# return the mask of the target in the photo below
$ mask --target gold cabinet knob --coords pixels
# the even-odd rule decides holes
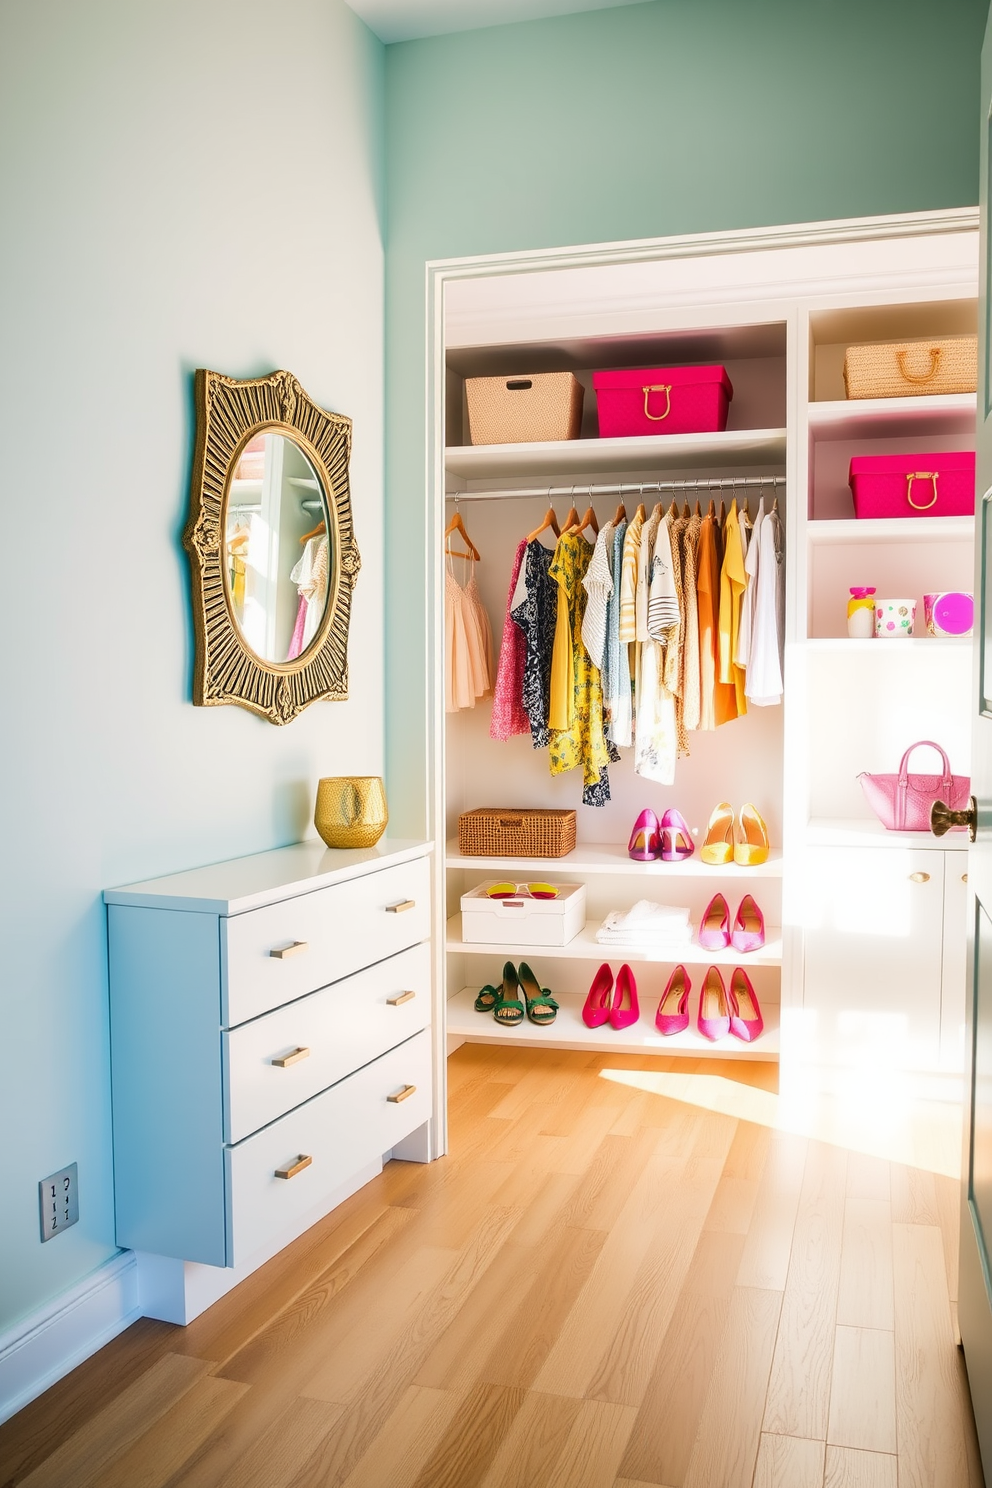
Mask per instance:
[[[910,881],[921,884],[929,882],[931,875],[926,872],[919,871],[909,875]]]
[[[400,1103],[414,1094],[417,1086],[410,1084],[405,1086],[398,1092],[387,1096],[388,1103]]]
[[[954,826],[967,826],[970,841],[975,842],[977,833],[977,805],[975,797],[971,795],[966,811],[952,811],[943,801],[934,801],[931,806],[930,819],[931,832],[936,836],[941,837]]]

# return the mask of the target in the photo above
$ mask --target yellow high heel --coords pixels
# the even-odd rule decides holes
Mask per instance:
[[[705,839],[700,850],[700,857],[703,862],[713,865],[722,865],[734,861],[734,812],[730,802],[720,802],[714,810],[710,818]]]
[[[748,802],[742,806],[739,816],[734,845],[734,860],[736,864],[744,866],[755,866],[766,862],[769,855],[769,839],[766,825],[755,807]]]

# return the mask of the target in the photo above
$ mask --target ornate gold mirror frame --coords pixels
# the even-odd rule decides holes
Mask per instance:
[[[293,375],[281,370],[263,378],[240,381],[202,368],[195,373],[196,437],[189,517],[183,539],[191,563],[195,641],[194,703],[202,707],[237,703],[279,725],[288,723],[317,699],[343,700],[348,696],[347,650],[352,591],[361,561],[353,530],[348,474],[352,432],[351,419],[315,406]],[[243,450],[258,434],[282,433],[303,451],[321,482],[330,557],[326,606],[318,630],[304,652],[290,661],[266,661],[251,648],[235,616],[228,573],[226,531],[231,482]]]

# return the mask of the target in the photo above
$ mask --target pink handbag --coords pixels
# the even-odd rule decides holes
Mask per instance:
[[[931,804],[940,799],[952,810],[966,810],[970,794],[970,777],[953,775],[947,754],[939,744],[925,740],[916,742],[907,749],[901,759],[898,774],[872,774],[865,771],[858,776],[868,803],[887,830],[929,832]],[[944,772],[940,775],[908,774],[909,756],[920,747],[933,748],[941,755]]]

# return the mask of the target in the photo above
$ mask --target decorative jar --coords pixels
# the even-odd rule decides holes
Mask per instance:
[[[330,848],[368,848],[378,843],[389,821],[383,781],[380,777],[326,777],[319,780],[314,815],[314,824],[321,838]]]
[[[858,587],[852,586],[849,591],[850,597],[847,606],[847,623],[848,635],[853,638],[870,639],[874,633],[875,587]]]

